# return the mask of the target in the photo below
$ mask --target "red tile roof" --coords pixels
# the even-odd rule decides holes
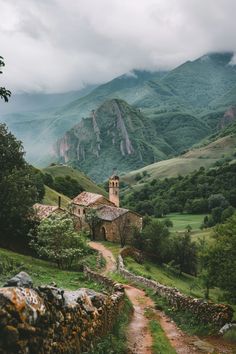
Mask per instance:
[[[59,210],[59,207],[57,206],[45,205],[37,203],[32,207],[35,209],[36,213],[40,220],[41,220],[48,217],[57,210]]]
[[[88,206],[94,203],[100,199],[101,198],[106,198],[99,194],[87,192],[84,191],[72,200],[72,203],[75,204],[87,207]]]
[[[100,219],[107,221],[112,221],[125,214],[130,211],[128,209],[120,208],[115,207],[106,205],[103,205],[97,208],[97,214]]]

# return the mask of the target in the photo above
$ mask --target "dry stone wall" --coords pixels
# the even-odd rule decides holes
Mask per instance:
[[[87,278],[102,285],[110,291],[115,291],[124,292],[124,288],[122,284],[115,282],[112,280],[101,274],[95,272],[91,270],[87,267],[85,265],[84,269],[84,273]]]
[[[34,289],[18,287],[8,287],[0,289],[0,354],[58,354],[78,354],[86,352],[93,347],[95,341],[109,332],[114,324],[118,315],[122,309],[124,304],[124,293],[122,288],[113,283],[112,294],[103,294],[87,289],[83,288],[76,291],[67,291],[50,286],[41,287]]]
[[[125,268],[122,256],[130,255],[130,251],[127,252],[125,249],[121,253],[118,258],[118,269],[121,275],[122,275],[127,279],[132,282],[144,285],[146,287],[154,290],[156,294],[161,296],[165,298],[169,303],[172,306],[176,309],[188,311],[194,314],[198,319],[204,323],[209,323],[213,324],[218,327],[220,327],[227,323],[231,322],[233,317],[233,310],[231,306],[223,304],[216,304],[212,302],[207,301],[203,299],[194,298],[183,294],[176,288],[166,286],[152,280],[150,280],[144,277],[135,275],[129,271]]]

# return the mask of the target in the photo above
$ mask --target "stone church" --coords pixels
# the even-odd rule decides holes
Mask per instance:
[[[99,194],[87,192],[83,192],[73,199],[71,203],[70,210],[77,218],[77,229],[89,229],[89,226],[86,221],[86,214],[89,210],[94,209],[96,210],[96,214],[100,220],[96,228],[95,237],[96,240],[107,240],[113,242],[130,243],[131,240],[133,227],[136,226],[140,231],[142,228],[142,217],[138,214],[130,210],[119,207],[119,177],[115,175],[112,175],[109,180],[109,199]]]

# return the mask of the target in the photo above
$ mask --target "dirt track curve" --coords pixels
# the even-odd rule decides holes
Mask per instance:
[[[229,354],[234,352],[229,348],[221,345],[217,343],[217,346],[213,345],[194,336],[189,336],[180,330],[173,321],[172,321],[161,311],[156,310],[153,300],[148,297],[143,290],[138,289],[132,285],[124,285],[126,294],[132,303],[134,310],[133,315],[128,327],[127,336],[130,354],[153,354],[152,347],[152,337],[148,327],[149,321],[145,314],[146,309],[151,309],[155,312],[156,317],[170,342],[177,354],[207,354],[213,353],[216,354]],[[101,244],[96,242],[90,242],[90,246],[102,253],[103,256],[106,260],[106,267],[103,273],[105,275],[116,270],[116,261],[111,251]]]

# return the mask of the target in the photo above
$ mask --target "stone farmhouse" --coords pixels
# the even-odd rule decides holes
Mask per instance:
[[[121,242],[130,243],[132,235],[132,230],[134,226],[141,230],[142,226],[142,217],[138,214],[130,210],[119,207],[119,176],[114,175],[109,178],[109,200],[102,195],[88,192],[83,192],[72,200],[70,211],[78,218],[77,229],[89,229],[86,219],[86,214],[89,210],[94,209],[96,210],[96,214],[100,220],[95,233],[95,240],[107,240],[113,242]]]
[[[83,229],[89,231],[90,229],[88,224],[86,221],[86,215],[91,209],[96,210],[96,216],[98,217],[99,221],[95,231],[95,240],[107,240],[113,242],[126,243],[130,243],[132,236],[133,227],[136,226],[140,231],[142,228],[142,219],[141,215],[127,209],[121,208],[119,206],[119,176],[114,175],[109,178],[109,199],[100,194],[92,193],[84,191],[74,198],[69,206],[69,213],[74,217],[75,226],[78,231]],[[37,203],[34,207],[37,217],[42,220],[51,216],[52,215],[67,212],[61,206],[61,201],[59,196],[58,206],[45,205]]]

